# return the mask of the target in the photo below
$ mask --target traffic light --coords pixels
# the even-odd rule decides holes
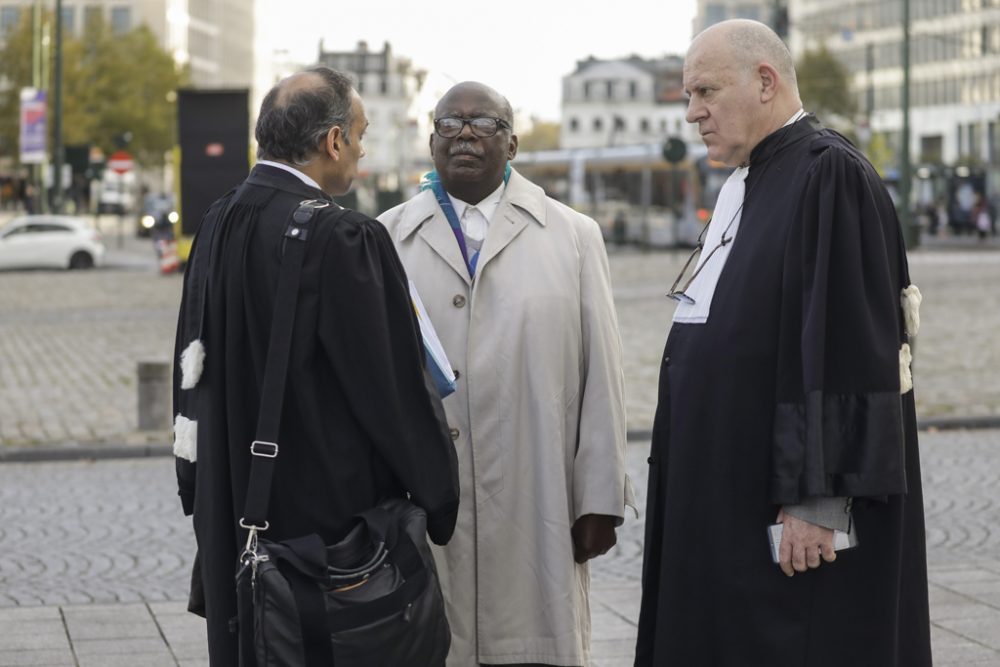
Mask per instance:
[[[673,164],[678,163],[684,159],[686,155],[686,144],[682,139],[675,137],[670,137],[664,141],[662,148],[662,154],[665,160]]]

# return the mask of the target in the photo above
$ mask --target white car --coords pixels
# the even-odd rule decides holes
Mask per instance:
[[[99,233],[85,218],[57,215],[30,215],[15,219],[0,228],[0,269],[49,268],[84,269],[102,265],[106,249]]]

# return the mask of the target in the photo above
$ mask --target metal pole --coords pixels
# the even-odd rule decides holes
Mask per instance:
[[[32,85],[37,91],[44,88],[42,79],[43,63],[42,55],[43,41],[42,18],[40,0],[35,0],[32,9],[33,28],[32,53]],[[29,182],[33,184],[35,193],[32,198],[37,198],[38,207],[32,209],[38,213],[44,205],[44,193],[43,174],[44,164],[31,164]]]
[[[866,73],[867,77],[866,104],[866,120],[868,132],[868,136],[866,148],[870,159],[873,135],[872,123],[874,107],[874,44],[869,42],[866,46]]]
[[[62,128],[62,0],[56,0],[55,29],[55,54],[53,87],[54,91],[53,111],[54,119],[54,163],[53,186],[54,191],[53,208],[56,214],[62,213],[63,205],[62,171],[64,162]]]
[[[912,227],[910,203],[912,172],[910,154],[910,20],[910,0],[903,0],[903,35],[902,54],[903,81],[901,105],[902,115],[902,137],[900,173],[900,221],[903,227],[904,239],[909,240],[908,247],[916,247],[919,243],[919,233]]]

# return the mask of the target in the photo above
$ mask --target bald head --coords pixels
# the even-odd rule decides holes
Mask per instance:
[[[495,90],[479,82],[465,81],[454,86],[440,99],[435,108],[435,131],[430,137],[430,148],[435,167],[443,186],[448,193],[467,203],[476,204],[499,187],[504,178],[507,163],[516,156],[517,138],[513,131],[513,113],[510,103]],[[440,136],[437,121],[444,118],[459,119],[463,122],[458,135]],[[473,126],[470,121],[481,118],[479,125]],[[492,122],[486,119],[498,119],[503,122]]]
[[[513,124],[513,113],[512,108],[508,100],[493,88],[476,81],[467,81],[456,84],[448,90],[435,107],[435,118],[444,115],[442,110],[447,108],[456,98],[470,96],[489,101],[500,117],[509,123]]]
[[[793,59],[787,46],[773,30],[763,23],[745,19],[734,19],[714,24],[695,37],[689,49],[686,63],[693,58],[712,53],[728,61],[748,74],[752,74],[761,64],[767,64],[774,68],[780,77],[784,89],[798,101],[798,93],[797,82]]]
[[[684,62],[684,86],[689,98],[687,122],[697,123],[711,159],[733,166],[747,164],[753,150],[762,140],[785,124],[801,107],[792,60],[787,48],[777,35],[762,23],[746,20],[732,20],[717,24],[700,33],[692,42]]]
[[[326,67],[317,66],[287,77],[273,87],[263,101],[255,130],[258,147],[258,158],[276,160],[302,165],[308,163],[332,127],[341,126],[345,142],[350,143],[350,129],[352,118],[352,103],[355,95],[350,79],[341,73]]]

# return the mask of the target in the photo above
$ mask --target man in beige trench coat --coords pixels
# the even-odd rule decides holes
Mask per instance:
[[[508,167],[517,150],[510,105],[496,90],[468,81],[455,86],[438,102],[430,147],[435,166],[430,188],[381,215],[458,376],[457,390],[443,401],[459,459],[461,494],[458,523],[451,544],[436,552],[453,638],[448,667],[484,665],[587,665],[590,639],[589,572],[586,561],[611,549],[631,495],[624,467],[626,436],[621,345],[613,303],[607,258],[600,230],[594,221],[547,197],[539,188]]]

